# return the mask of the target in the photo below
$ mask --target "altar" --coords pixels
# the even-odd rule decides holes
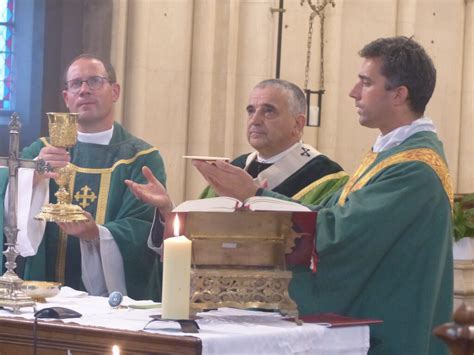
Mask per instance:
[[[159,304],[143,301],[136,302],[126,297],[120,308],[111,308],[108,304],[108,299],[104,297],[93,297],[64,287],[59,295],[48,299],[47,303],[37,303],[37,309],[55,306],[67,307],[83,314],[80,318],[58,320],[50,319],[38,319],[36,334],[37,354],[100,354],[243,354],[366,354],[369,348],[369,325],[361,325],[346,327],[332,327],[328,324],[303,323],[300,327],[292,321],[283,318],[279,313],[242,310],[227,308],[198,313],[199,334],[183,333],[176,322],[165,322],[157,321],[150,323],[150,316],[160,313]],[[0,310],[0,354],[23,354],[32,352],[34,342],[33,329],[34,318],[32,309],[22,308],[19,314],[14,314],[6,310]]]

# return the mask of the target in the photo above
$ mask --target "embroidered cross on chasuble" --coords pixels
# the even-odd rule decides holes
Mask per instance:
[[[74,199],[75,203],[79,204],[83,209],[89,206],[96,200],[97,196],[90,188],[88,185],[84,185],[79,191],[74,194]]]
[[[96,223],[101,225],[105,223],[105,215],[107,207],[107,201],[111,185],[111,181],[112,169],[98,169],[82,168],[72,164],[73,173],[70,182],[69,190],[72,196],[72,203],[79,205],[93,216],[95,216]],[[59,238],[57,248],[57,253],[55,279],[63,284],[65,281],[66,258],[67,252],[68,236],[61,230],[59,230]]]
[[[73,172],[70,182],[69,191],[71,191],[72,203],[80,206],[94,217],[96,223],[104,226],[110,230],[120,249],[125,246],[122,241],[122,236],[110,225],[111,223],[122,231],[123,227],[119,226],[121,220],[128,217],[137,219],[144,218],[141,214],[154,209],[144,205],[137,200],[128,195],[128,191],[123,179],[131,178],[137,181],[143,178],[141,174],[141,166],[147,165],[152,167],[161,161],[157,153],[157,149],[152,147],[140,150],[130,156],[133,150],[125,144],[104,146],[79,143],[71,150],[71,164]],[[54,279],[64,284],[69,284],[71,279],[71,273],[80,270],[81,260],[80,242],[78,238],[66,234],[58,229],[57,243],[53,243],[48,247],[56,249],[52,254],[56,254],[54,270]],[[124,237],[133,241],[135,231],[146,238],[147,233],[136,226],[134,232],[127,232],[123,229]],[[125,228],[131,228],[132,224],[124,221]]]

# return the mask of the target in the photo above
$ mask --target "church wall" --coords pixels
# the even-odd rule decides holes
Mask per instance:
[[[250,89],[261,80],[275,76],[278,14],[269,10],[278,7],[278,0],[114,0],[111,58],[122,79],[122,100],[118,107],[119,119],[135,134],[155,145],[161,150],[166,164],[170,192],[176,202],[197,197],[205,182],[181,155],[222,155],[233,157],[250,150],[245,134],[246,106]],[[473,121],[473,0],[335,0],[336,6],[326,8],[324,52],[324,94],[321,127],[306,127],[304,140],[337,161],[351,174],[379,132],[359,126],[353,100],[347,95],[357,79],[357,72],[362,61],[357,52],[368,42],[378,37],[398,35],[412,36],[424,46],[433,59],[438,71],[438,83],[426,115],[432,117],[445,144],[447,155],[457,192],[474,191],[474,170],[472,166],[474,126]],[[309,5],[300,6],[300,0],[285,0],[285,6],[280,77],[304,86]],[[312,45],[309,88],[319,89],[320,74],[319,20],[315,18]]]
[[[473,182],[474,176],[474,106],[474,0],[468,0],[466,6],[464,23],[465,27],[464,50],[461,108],[460,141],[459,146],[459,157],[458,190],[461,192],[470,192],[474,191],[474,186]]]
[[[115,29],[123,36],[113,49],[121,59],[123,69],[122,92],[122,111],[116,112],[124,125],[137,136],[157,146],[165,160],[168,181],[174,196],[179,196],[184,187],[185,167],[181,156],[185,155],[188,127],[188,120],[190,81],[190,65],[192,40],[191,33],[193,21],[193,1],[170,1],[129,1],[125,3],[116,3],[119,7],[117,16],[122,16],[121,20],[126,22],[125,28],[119,26]]]

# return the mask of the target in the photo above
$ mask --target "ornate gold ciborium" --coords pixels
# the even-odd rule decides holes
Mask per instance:
[[[41,212],[35,217],[36,219],[51,222],[71,222],[86,221],[87,217],[84,215],[83,210],[80,206],[71,204],[71,194],[69,191],[69,185],[73,171],[72,165],[68,165],[55,171],[60,175],[55,180],[59,187],[55,195],[57,199],[57,204],[48,204],[42,207]],[[53,146],[68,149],[74,146],[77,141],[77,121],[79,113],[66,113],[48,112],[49,130],[50,142]]]

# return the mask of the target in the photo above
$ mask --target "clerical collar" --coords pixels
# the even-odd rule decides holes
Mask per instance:
[[[84,143],[90,143],[104,145],[108,145],[110,142],[113,135],[114,128],[112,125],[112,128],[108,130],[100,132],[93,133],[89,133],[79,132],[78,130],[78,141]]]
[[[276,155],[266,159],[260,157],[258,152],[257,151],[257,156],[256,158],[257,162],[268,164],[272,164],[276,162],[285,156],[289,151],[293,149],[296,145],[301,144],[301,141],[296,143],[284,151]]]
[[[379,135],[373,147],[373,151],[377,153],[399,145],[409,137],[419,132],[426,131],[437,133],[432,120],[427,117],[423,117],[413,121],[411,124],[399,127],[385,135]]]

